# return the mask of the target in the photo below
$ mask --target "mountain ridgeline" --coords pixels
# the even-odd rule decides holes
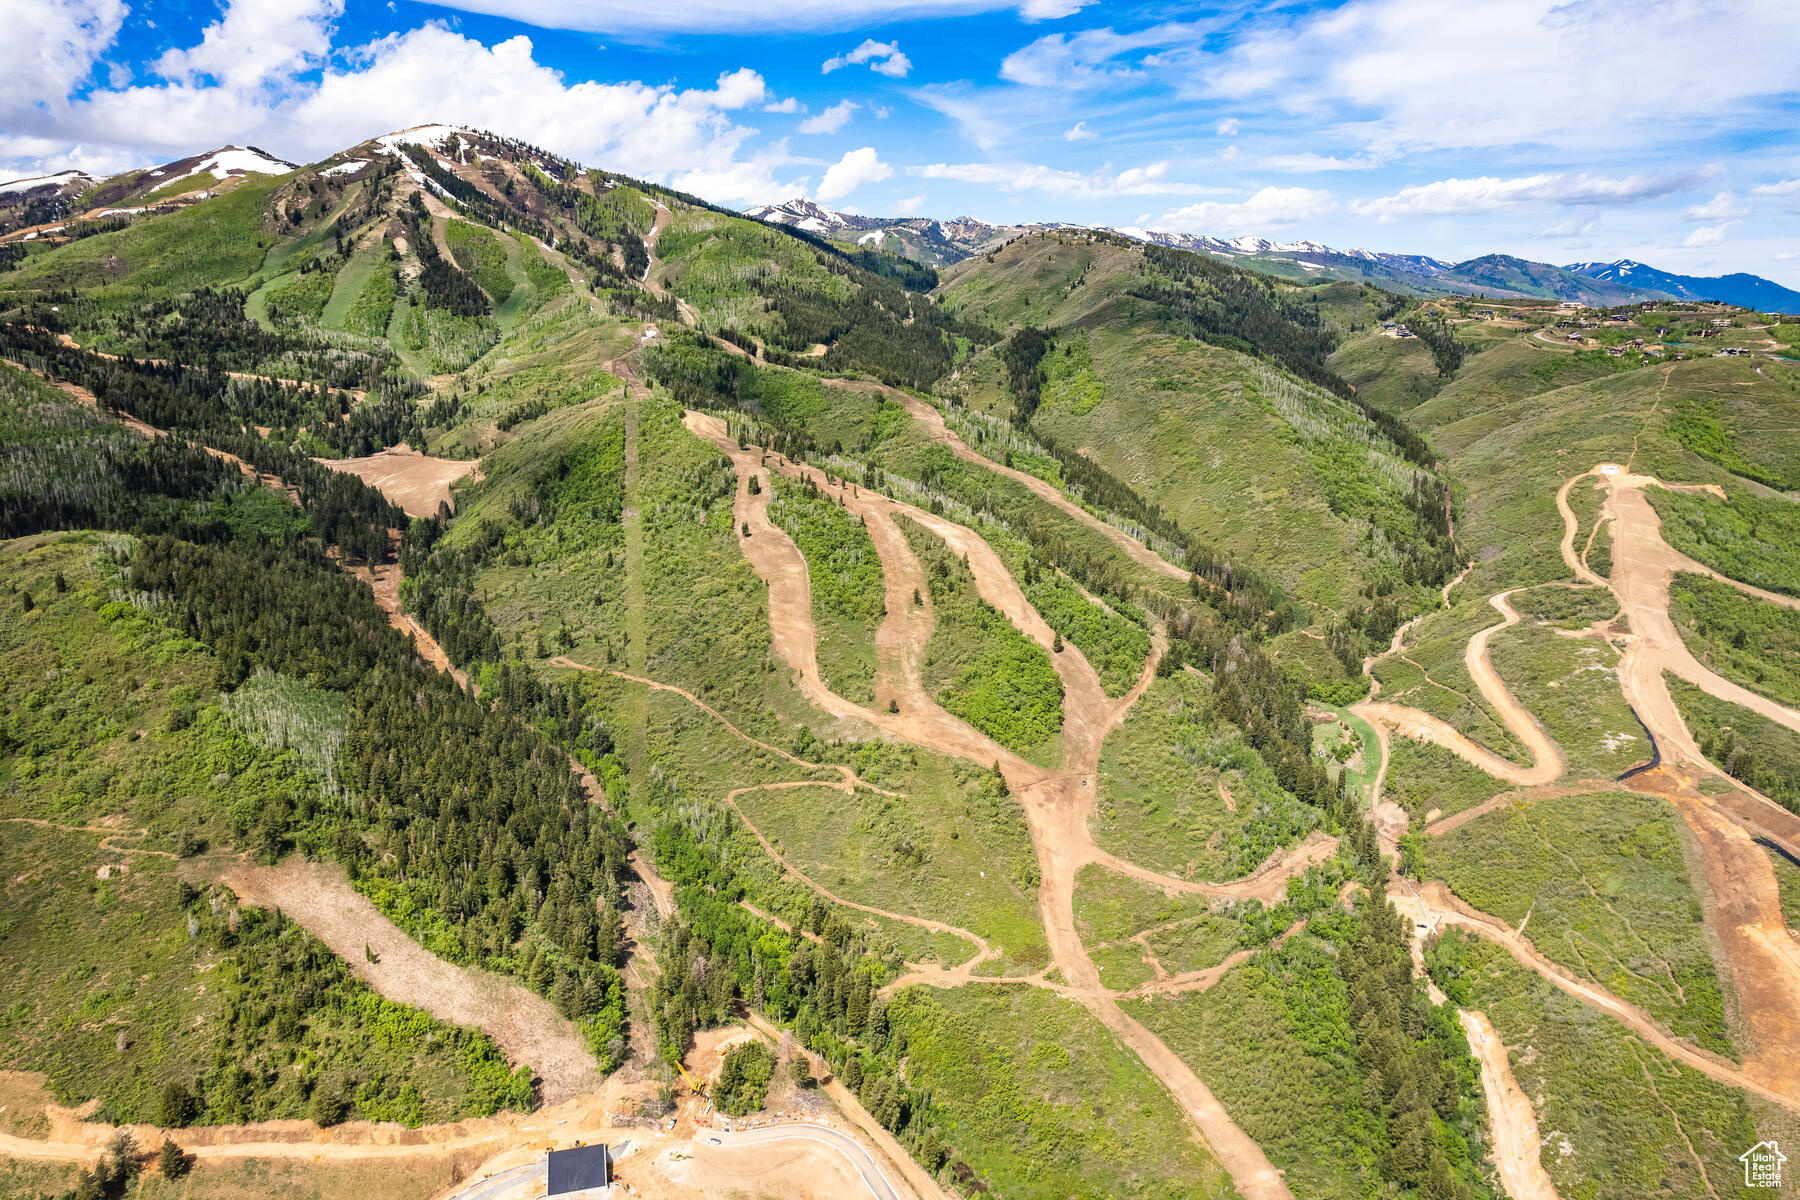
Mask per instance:
[[[1494,1200],[1507,1184],[1487,1153],[1538,1120],[1557,1192],[1608,1200],[1699,1194],[1734,1174],[1732,1153],[1788,1129],[1739,1093],[1750,1060],[1712,955],[1743,950],[1700,900],[1716,878],[1762,887],[1759,846],[1719,870],[1680,822],[1721,820],[1734,795],[1676,808],[1639,780],[1662,748],[1620,692],[1627,613],[1610,587],[1623,488],[1652,477],[1696,485],[1646,491],[1666,542],[1720,577],[1677,574],[1671,618],[1758,711],[1681,684],[1670,691],[1719,769],[1785,803],[1800,792],[1800,749],[1775,717],[1792,696],[1793,535],[1800,328],[1634,262],[1556,267],[1495,255],[1460,263],[1247,238],[853,216],[801,201],[742,213],[494,133],[443,124],[381,135],[302,167],[238,146],[107,179],[56,175],[0,192],[0,888],[0,1069],[43,1072],[56,1102],[170,1133],[161,1170],[222,1186],[232,1166],[183,1149],[270,1135],[183,1131],[277,1119],[408,1123],[419,1197],[516,1153],[520,1124],[479,1118],[561,1101],[557,1142],[642,1142],[620,1171],[656,1194],[693,1196],[690,1164],[751,1191],[789,1182],[684,1157],[707,1121],[843,1108],[845,1137],[880,1128],[911,1188],[1020,1199],[1212,1200],[1224,1196]],[[390,1153],[391,1128],[351,1123],[281,1169],[320,1196],[373,1186],[356,1155]],[[40,1185],[83,1200],[129,1195],[131,1147],[88,1139]],[[1508,1062],[1531,1104],[1487,1107],[1485,1074]],[[1430,933],[1453,888],[1473,938]],[[7,1102],[10,1137],[48,1129]]]

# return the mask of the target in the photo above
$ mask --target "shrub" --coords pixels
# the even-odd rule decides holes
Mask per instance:
[[[774,1053],[766,1043],[756,1041],[743,1044],[730,1051],[724,1059],[714,1096],[718,1109],[736,1118],[758,1110],[763,1106],[775,1067]]]

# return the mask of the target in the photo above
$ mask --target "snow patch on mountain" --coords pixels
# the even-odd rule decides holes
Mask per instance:
[[[0,194],[29,191],[44,187],[61,187],[71,184],[81,184],[84,188],[97,181],[91,176],[78,170],[71,169],[45,176],[19,179],[0,183]]]
[[[371,139],[376,153],[392,157],[401,157],[400,145],[412,144],[431,149],[438,149],[454,137],[458,143],[456,157],[461,158],[461,148],[464,136],[473,132],[465,128],[438,124],[428,124],[394,132]]]
[[[214,152],[180,178],[188,178],[208,172],[221,179],[233,174],[258,173],[276,175],[285,174],[295,169],[295,165],[269,156],[253,148],[226,146]]]

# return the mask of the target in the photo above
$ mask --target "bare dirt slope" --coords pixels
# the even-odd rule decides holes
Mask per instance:
[[[428,517],[436,515],[440,505],[452,506],[451,483],[479,470],[479,461],[435,458],[413,450],[404,443],[368,456],[338,459],[314,459],[321,465],[336,471],[356,476],[375,488],[410,517]]]
[[[1533,1104],[1520,1088],[1512,1072],[1507,1050],[1484,1013],[1460,1009],[1458,1015],[1473,1053],[1480,1065],[1492,1139],[1489,1151],[1510,1200],[1561,1200],[1541,1160],[1541,1142]]]
[[[599,1089],[602,1079],[579,1031],[547,1001],[515,981],[478,969],[453,966],[426,950],[351,888],[340,867],[293,858],[271,868],[240,863],[225,871],[224,880],[245,902],[281,909],[343,958],[353,972],[387,998],[419,1007],[442,1020],[480,1028],[496,1041],[513,1065],[530,1064],[541,1080],[540,1094],[550,1105]],[[367,961],[365,946],[374,953],[375,962]]]

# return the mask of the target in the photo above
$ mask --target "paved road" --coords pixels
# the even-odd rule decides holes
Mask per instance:
[[[804,1140],[826,1145],[844,1154],[858,1173],[876,1200],[902,1200],[902,1196],[866,1149],[854,1138],[833,1128],[807,1124],[775,1126],[734,1132],[700,1131],[697,1140],[703,1144],[715,1138],[725,1147],[790,1140]]]
[[[518,1191],[528,1184],[534,1184],[530,1191],[522,1194],[539,1195],[547,1185],[545,1162],[540,1160],[497,1173],[485,1179],[472,1182],[453,1196],[450,1200],[493,1200],[504,1193]]]

